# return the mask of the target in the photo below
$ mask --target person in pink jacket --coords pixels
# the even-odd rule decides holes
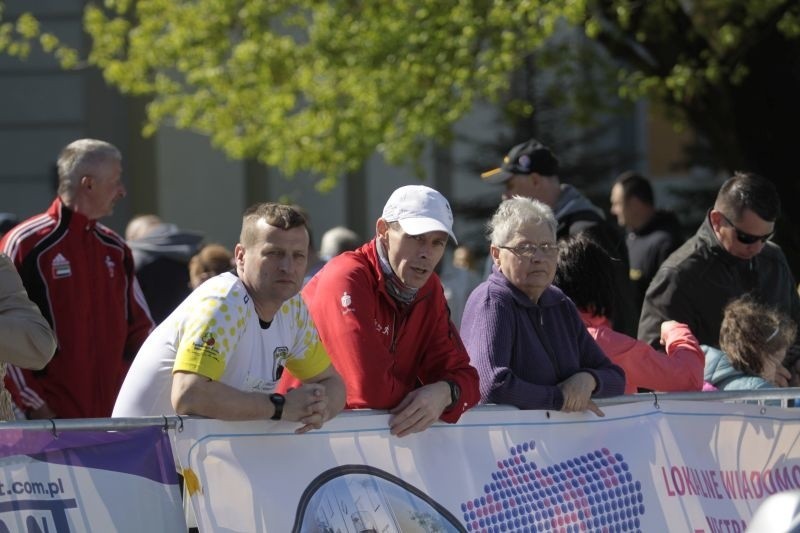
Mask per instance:
[[[634,394],[640,389],[660,391],[700,391],[703,385],[704,355],[695,337],[686,325],[673,321],[666,321],[661,324],[661,344],[666,348],[666,354],[656,350],[646,343],[613,330],[608,317],[612,313],[614,298],[611,259],[605,251],[588,237],[579,236],[562,241],[559,245],[557,272],[554,282],[577,306],[587,330],[608,357],[625,371],[626,379],[625,394]]]

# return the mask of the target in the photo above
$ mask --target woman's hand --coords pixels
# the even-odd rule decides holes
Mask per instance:
[[[586,372],[579,372],[558,384],[564,397],[564,402],[561,410],[565,412],[582,412],[588,410],[593,412],[598,416],[603,417],[604,413],[599,408],[591,399],[591,395],[597,385],[596,381],[590,373]]]

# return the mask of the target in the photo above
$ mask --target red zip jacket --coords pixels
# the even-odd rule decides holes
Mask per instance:
[[[108,228],[71,210],[57,197],[46,213],[35,216],[19,224],[0,240],[0,248],[12,258],[31,300],[36,303],[54,331],[59,343],[51,362],[41,371],[31,371],[9,366],[9,372],[18,405],[25,411],[40,408],[45,402],[62,418],[109,417],[123,379],[131,361],[153,326],[146,303],[136,280],[131,252],[120,236]]]
[[[347,408],[391,409],[398,405],[407,394],[419,386],[448,379],[457,383],[462,391],[459,403],[441,415],[443,422],[457,422],[461,414],[479,401],[478,372],[473,368],[457,330],[450,320],[443,289],[435,273],[419,291],[415,299],[405,310],[401,310],[386,290],[373,239],[358,250],[335,256],[305,287],[302,293],[323,342],[335,367],[343,377],[347,391]],[[300,383],[284,373],[282,388],[296,386]]]
[[[580,310],[581,318],[590,334],[612,362],[623,368],[626,378],[625,394],[635,394],[639,387],[662,392],[691,391],[700,391],[703,386],[705,356],[693,334],[685,324],[675,323],[665,333],[665,342],[666,354],[653,349],[649,344],[615,331],[611,327],[609,320],[605,317],[598,317]]]

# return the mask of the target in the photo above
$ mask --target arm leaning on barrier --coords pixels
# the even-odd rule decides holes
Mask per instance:
[[[597,386],[597,382],[592,374],[585,372],[577,372],[565,380],[559,383],[558,386],[563,394],[564,400],[561,410],[565,412],[580,412],[588,410],[601,417],[606,416],[591,399],[592,393]]]
[[[300,386],[300,390],[309,385],[322,386],[327,399],[324,410],[318,412],[316,411],[298,420],[305,425],[297,430],[298,433],[302,433],[312,429],[317,429],[321,428],[323,424],[337,415],[342,411],[345,405],[346,395],[345,387],[342,378],[336,370],[333,365],[329,365],[324,371],[310,379],[305,380],[304,384]],[[290,396],[296,388],[287,392],[287,402]]]
[[[224,420],[243,420],[272,419],[276,414],[278,408],[283,407],[280,419],[290,421],[303,423],[303,427],[296,429],[298,433],[307,431],[313,427],[320,427],[325,420],[329,400],[325,386],[320,383],[306,383],[286,393],[284,402],[270,400],[270,395],[254,392],[246,392],[201,375],[189,372],[176,371],[173,376],[171,399],[176,413],[180,415],[197,415]]]
[[[389,411],[392,415],[389,422],[391,434],[401,437],[423,431],[436,422],[453,402],[451,392],[451,386],[446,381],[442,381],[426,385],[412,391],[394,408]],[[459,403],[457,398],[454,403]]]

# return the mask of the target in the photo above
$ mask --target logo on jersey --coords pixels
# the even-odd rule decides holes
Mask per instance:
[[[219,357],[219,348],[217,340],[212,331],[205,331],[194,343],[195,352],[202,355],[208,355],[216,359]]]
[[[351,312],[354,312],[354,310],[351,306],[352,302],[351,294],[350,296],[347,292],[344,292],[340,300],[341,305],[343,309],[342,314],[344,315]]]
[[[57,279],[71,276],[71,266],[69,261],[60,253],[53,259],[51,266],[53,278]]]
[[[213,347],[216,343],[216,340],[212,332],[206,332],[201,336],[201,340],[205,345],[209,347]]]
[[[289,356],[289,351],[287,346],[278,346],[273,352],[273,366],[272,375],[273,381],[278,381],[282,375],[286,361]]]

